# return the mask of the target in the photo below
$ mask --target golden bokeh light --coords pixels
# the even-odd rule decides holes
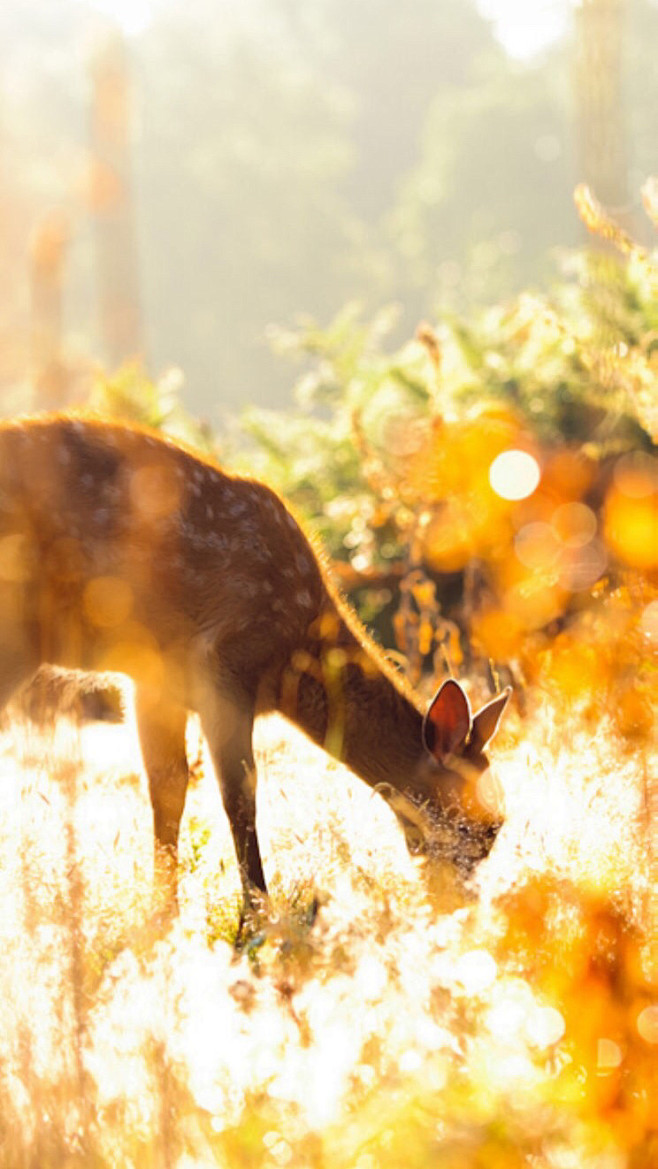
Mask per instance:
[[[564,1018],[560,1011],[550,1006],[537,1006],[527,1019],[525,1027],[526,1033],[529,1039],[538,1049],[542,1050],[553,1046],[561,1040],[565,1033],[566,1026]]]
[[[514,547],[517,558],[525,567],[533,570],[546,571],[555,565],[560,555],[560,541],[551,525],[540,520],[526,525],[517,533],[514,543]]]
[[[518,501],[533,494],[540,482],[541,472],[537,460],[527,451],[514,449],[504,451],[494,459],[489,468],[489,480],[493,489],[501,498],[511,501]]]
[[[658,1005],[651,1005],[646,1007],[638,1014],[637,1021],[637,1030],[642,1039],[647,1043],[653,1045],[658,1045]]]
[[[467,564],[474,554],[481,531],[481,527],[478,516],[461,502],[450,498],[437,511],[425,528],[424,533],[425,554],[428,562],[431,566],[443,572],[452,572],[459,571]]]
[[[107,644],[98,663],[98,669],[103,671],[127,673],[130,677],[146,685],[155,693],[159,692],[164,679],[164,665],[159,646],[155,637],[146,627],[134,620],[128,620],[117,627],[116,631],[110,630]]]
[[[597,520],[596,516],[590,507],[580,501],[571,501],[561,505],[554,511],[551,521],[554,530],[561,543],[570,548],[581,548],[588,543],[595,537],[597,530]]]
[[[615,464],[614,473],[614,481],[617,488],[620,493],[632,499],[643,499],[658,491],[658,459],[642,451],[634,451],[620,457]]]
[[[643,611],[640,621],[640,628],[644,636],[658,647],[658,600],[654,600],[647,604]]]
[[[516,657],[525,632],[525,627],[519,615],[512,611],[494,607],[481,610],[475,615],[473,623],[473,635],[476,643],[487,657],[497,661],[506,661]]]
[[[610,1072],[619,1067],[623,1059],[623,1051],[619,1044],[613,1040],[607,1037],[600,1037],[597,1043],[597,1069],[600,1074],[605,1074]]]
[[[639,480],[626,478],[623,482],[623,489],[615,484],[609,491],[605,502],[604,529],[607,543],[617,557],[632,568],[646,571],[658,568],[658,491],[644,489],[650,482],[645,478],[641,479],[642,494],[627,491],[629,484],[635,489]]]
[[[133,606],[133,593],[129,584],[120,578],[109,576],[95,577],[86,585],[83,595],[83,606],[87,619],[94,625],[100,628],[112,628],[123,624],[130,617]]]
[[[171,465],[156,462],[139,468],[133,472],[130,484],[130,497],[135,510],[147,523],[165,519],[176,511],[180,501],[181,485]]]

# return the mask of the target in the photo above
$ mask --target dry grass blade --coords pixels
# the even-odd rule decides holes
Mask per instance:
[[[647,250],[642,247],[606,212],[589,187],[585,184],[579,184],[574,191],[574,198],[577,209],[583,222],[590,232],[598,237],[614,244],[624,256],[633,256],[646,260],[648,256]]]

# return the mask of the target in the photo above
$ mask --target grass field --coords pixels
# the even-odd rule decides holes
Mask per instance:
[[[281,1166],[341,1169],[439,1165],[443,1169],[654,1169],[658,1162],[658,1001],[656,997],[656,744],[651,735],[634,744],[572,703],[559,704],[537,691],[523,721],[512,713],[496,741],[495,760],[508,805],[508,821],[468,896],[445,871],[411,861],[392,813],[380,798],[276,717],[258,723],[259,823],[271,896],[243,951],[235,951],[239,887],[228,832],[209,765],[200,766],[188,798],[182,837],[180,915],[170,919],[154,885],[151,817],[134,726],[59,722],[46,730],[25,721],[8,724],[0,740],[0,1012],[0,1167],[132,1167]],[[199,750],[198,727],[189,724],[190,755]]]

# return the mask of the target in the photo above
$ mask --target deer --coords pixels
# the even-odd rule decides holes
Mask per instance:
[[[427,707],[370,636],[332,582],[323,558],[277,493],[262,482],[225,471],[215,461],[156,431],[91,415],[62,413],[10,419],[0,422],[0,711],[43,664],[77,670],[122,672],[134,681],[137,730],[152,808],[156,852],[168,859],[174,896],[179,830],[190,775],[184,740],[188,713],[198,713],[231,830],[246,907],[268,892],[256,828],[256,773],[252,740],[254,719],[276,710],[353,771],[392,805],[412,853],[427,853],[437,839],[451,864],[468,872],[489,853],[502,822],[500,803],[485,797],[482,781],[489,765],[486,749],[510,697],[509,687],[473,714],[460,682],[447,677]]]

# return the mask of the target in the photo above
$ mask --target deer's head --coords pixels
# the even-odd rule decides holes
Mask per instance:
[[[465,692],[457,681],[448,678],[442,685],[431,702],[423,722],[424,757],[406,789],[387,794],[405,832],[408,846],[412,853],[435,854],[450,861],[465,877],[490,851],[503,821],[502,793],[490,770],[486,747],[496,730],[511,693],[509,687],[473,715]]]

